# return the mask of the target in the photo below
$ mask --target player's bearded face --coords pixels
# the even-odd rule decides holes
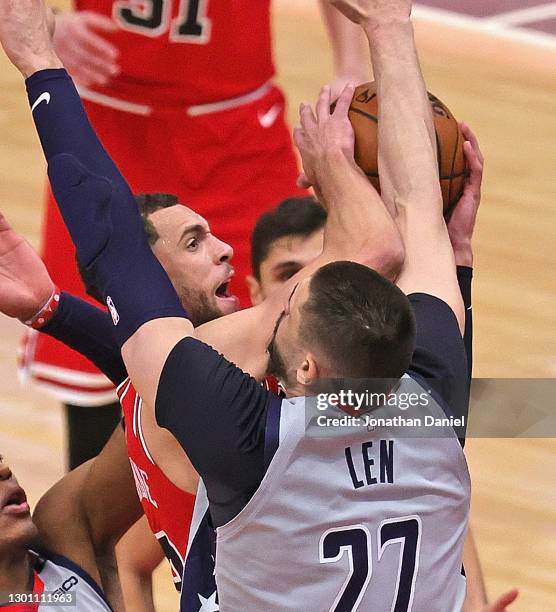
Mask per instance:
[[[301,322],[301,308],[308,295],[309,279],[305,279],[295,287],[290,295],[283,311],[277,319],[270,343],[267,348],[269,358],[267,366],[267,375],[276,377],[283,385],[288,393],[296,393],[297,381],[296,375],[297,369],[303,360],[304,353],[300,342],[299,333]]]
[[[267,368],[267,375],[275,377],[278,380],[284,383],[287,381],[287,371],[284,360],[278,348],[276,338],[279,327],[286,313],[282,312],[276,323],[271,340],[267,348],[268,356],[269,356]]]
[[[239,304],[237,298],[231,294],[230,283],[233,273],[233,268],[230,264],[233,252],[230,246],[213,236],[206,221],[191,210],[181,205],[177,205],[153,212],[149,217],[159,237],[152,246],[153,251],[168,275],[194,325],[198,325],[238,310]]]

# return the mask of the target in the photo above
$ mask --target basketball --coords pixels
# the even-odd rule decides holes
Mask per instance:
[[[433,94],[428,93],[433,113],[436,134],[439,171],[444,207],[445,216],[449,216],[462,194],[466,173],[466,165],[463,147],[464,140],[457,121],[447,107]],[[355,133],[355,160],[365,173],[376,189],[380,192],[380,188],[377,161],[377,133],[378,109],[375,83],[371,82],[357,86],[349,112],[349,117]]]

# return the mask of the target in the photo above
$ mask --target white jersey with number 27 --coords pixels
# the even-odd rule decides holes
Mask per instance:
[[[465,594],[465,579],[462,574],[462,555],[469,511],[470,483],[465,458],[459,441],[451,427],[436,430],[434,435],[404,435],[390,427],[349,426],[337,427],[324,433],[308,410],[306,398],[294,398],[281,402],[279,445],[260,486],[245,508],[232,521],[217,529],[216,576],[221,612],[349,611],[380,612],[453,612],[461,610]],[[447,417],[441,407],[432,398],[429,405],[404,411],[404,417]],[[417,383],[406,375],[396,393],[424,391]],[[372,415],[380,417],[381,408]]]

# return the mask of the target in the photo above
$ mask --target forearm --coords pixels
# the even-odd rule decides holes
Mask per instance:
[[[90,360],[116,385],[123,381],[128,376],[118,348],[112,337],[112,323],[108,314],[100,309],[67,293],[62,293],[56,312],[47,324],[42,327],[40,331],[64,343]]]
[[[458,239],[454,238],[450,235],[451,244],[453,249],[456,266],[463,266],[471,268],[473,267],[473,252],[470,238]]]
[[[388,204],[395,204],[399,208],[411,203],[414,212],[425,213],[428,218],[442,219],[442,204],[436,155],[436,140],[431,108],[420,68],[413,37],[413,25],[408,19],[366,27],[365,31],[369,41],[379,103],[378,142],[378,164],[381,181],[381,194]],[[431,198],[435,206],[431,212]]]
[[[141,612],[155,612],[152,588],[152,575],[154,571],[164,558],[163,550],[151,531],[147,520],[144,515],[122,538],[119,542],[116,550],[118,561],[118,568],[126,609]]]
[[[481,610],[488,602],[486,590],[482,570],[472,532],[469,530],[464,546],[463,563],[466,576],[467,587],[463,610],[466,612],[470,612],[474,610]]]
[[[321,0],[320,5],[324,20],[329,36],[333,57],[335,76],[363,82],[369,80],[371,71],[366,51],[366,44],[360,28],[341,15],[327,0]]]
[[[77,494],[80,513],[87,527],[88,535],[97,559],[110,560],[118,541],[143,514],[143,510],[138,498],[136,487],[127,452],[123,427],[117,427],[101,452],[91,463],[89,471]],[[105,502],[110,495],[110,503]]]
[[[455,273],[454,256],[443,215],[443,206],[436,152],[436,138],[431,109],[420,68],[413,36],[413,27],[408,17],[376,22],[365,30],[369,39],[376,79],[379,111],[378,128],[378,161],[382,196],[387,204],[395,209],[394,213],[405,246],[405,261],[397,282],[405,293],[422,292],[431,294],[447,303],[455,314],[462,333],[464,328],[464,311]]]
[[[33,75],[26,81],[30,100],[33,105],[46,90],[50,94],[49,102],[36,105],[33,115],[49,167],[49,178],[61,212],[81,262],[93,272],[103,295],[107,300],[114,325],[112,334],[119,348],[128,342],[127,351],[123,353],[124,362],[137,390],[149,405],[153,405],[159,373],[168,352],[180,338],[192,332],[192,325],[181,326],[177,337],[164,333],[169,329],[162,324],[163,333],[146,325],[169,317],[182,318],[186,315],[171,283],[149,246],[135,200],[126,182],[92,130],[72,81],[63,70],[46,70]],[[159,351],[159,340],[164,344]]]
[[[402,240],[395,222],[376,191],[359,168],[342,154],[331,154],[327,160],[319,181],[319,189],[326,204],[328,215],[324,237],[323,256],[332,259],[351,259],[372,267],[385,276],[395,278],[403,261],[404,253]]]
[[[154,604],[153,589],[153,580],[152,575],[142,575],[135,573],[127,568],[123,569],[119,567],[119,574],[123,599],[125,605],[122,609],[129,610],[136,612],[155,612],[156,609]]]

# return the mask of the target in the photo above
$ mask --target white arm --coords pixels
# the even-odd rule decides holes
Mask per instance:
[[[359,27],[348,20],[336,10],[325,0],[320,0],[320,5],[323,18],[327,31],[333,56],[334,68],[333,99],[338,94],[347,82],[352,81],[362,83],[372,80],[372,70],[367,51],[365,38]]]
[[[369,23],[364,27],[370,46],[377,87],[379,106],[378,139],[378,163],[383,199],[396,205],[398,226],[403,237],[406,251],[405,263],[397,283],[406,293],[421,292],[432,294],[446,302],[453,310],[463,331],[464,310],[456,274],[454,257],[443,214],[443,208],[436,153],[436,139],[431,109],[416,53],[412,24],[408,18],[389,22]]]

